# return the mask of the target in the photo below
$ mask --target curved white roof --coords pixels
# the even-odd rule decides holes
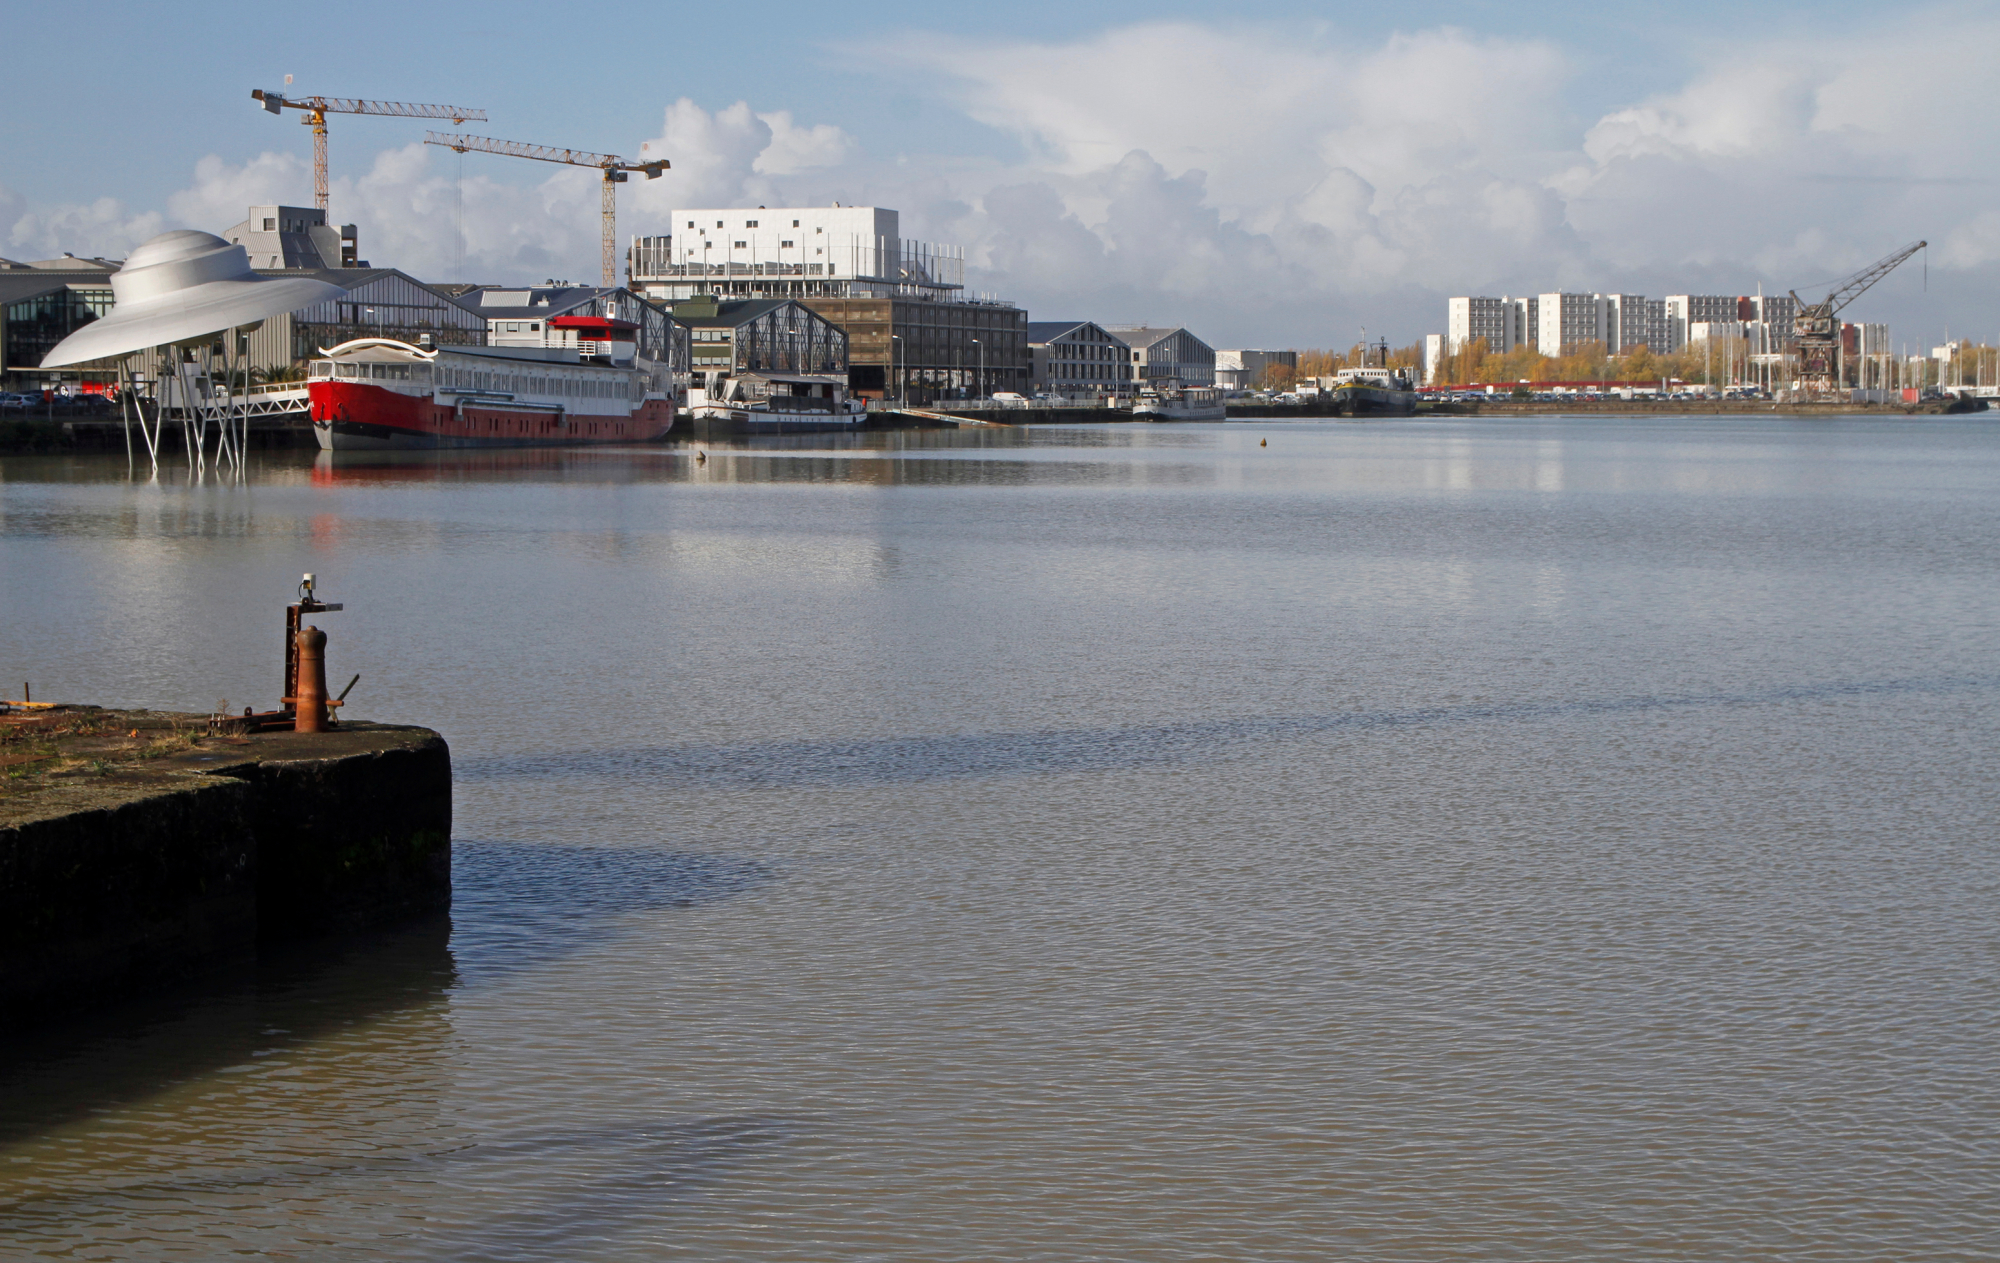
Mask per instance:
[[[178,230],[159,235],[137,248],[111,282],[117,302],[110,314],[71,334],[48,353],[40,366],[55,368],[200,338],[292,311],[343,293],[339,286],[307,278],[267,278],[252,272],[245,249],[204,231]]]

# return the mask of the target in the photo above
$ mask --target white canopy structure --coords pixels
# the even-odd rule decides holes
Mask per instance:
[[[305,277],[277,278],[260,276],[251,269],[246,250],[206,231],[178,230],[158,235],[137,248],[110,281],[116,301],[111,313],[68,336],[45,356],[40,367],[53,368],[130,355],[155,347],[181,345],[197,347],[202,357],[198,367],[176,360],[174,367],[184,419],[197,427],[190,432],[190,457],[202,463],[207,421],[213,416],[221,430],[219,453],[240,462],[245,436],[232,433],[229,391],[218,409],[207,349],[216,335],[333,297],[343,292],[335,285]],[[141,431],[157,464],[158,423],[149,434],[141,411]]]

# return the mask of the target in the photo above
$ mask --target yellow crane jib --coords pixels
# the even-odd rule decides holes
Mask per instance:
[[[316,205],[325,212],[329,205],[327,162],[326,114],[336,113],[436,119],[450,119],[455,126],[470,121],[487,121],[487,116],[483,110],[457,106],[317,96],[288,97],[281,91],[253,89],[251,95],[266,111],[275,115],[288,108],[302,111],[302,123],[312,127],[314,138],[314,168]]]
[[[616,285],[616,228],[615,185],[628,180],[630,172],[643,172],[649,180],[658,178],[672,164],[664,159],[630,163],[620,156],[456,133],[427,132],[426,143],[445,147],[460,153],[475,151],[597,169],[602,172],[602,280],[606,288]]]

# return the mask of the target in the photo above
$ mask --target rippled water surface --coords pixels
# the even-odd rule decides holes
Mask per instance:
[[[38,697],[191,708],[276,701],[281,606],[303,569],[348,610],[328,617],[330,675],[360,674],[353,712],[445,731],[457,758],[456,903],[449,923],[307,952],[7,1047],[0,1063],[0,1256],[69,1259],[1442,1260],[1994,1259],[2000,1246],[2000,427],[1986,421],[1699,419],[1004,429],[766,447],[359,459],[271,453],[243,485],[127,482],[122,458],[0,460],[0,679],[30,679]]]

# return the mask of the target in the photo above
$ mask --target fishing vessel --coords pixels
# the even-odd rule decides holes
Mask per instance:
[[[1149,387],[1140,389],[1131,408],[1135,420],[1162,421],[1219,421],[1227,419],[1223,391],[1219,387]]]
[[[364,450],[522,446],[564,446],[643,442],[663,438],[674,422],[676,403],[666,366],[609,354],[589,354],[580,346],[423,346],[390,339],[363,338],[326,349],[308,365],[308,402],[313,429],[321,449]]]
[[[1332,394],[1338,409],[1351,415],[1414,415],[1418,395],[1415,384],[1404,369],[1377,367],[1362,367],[1337,371]]]

